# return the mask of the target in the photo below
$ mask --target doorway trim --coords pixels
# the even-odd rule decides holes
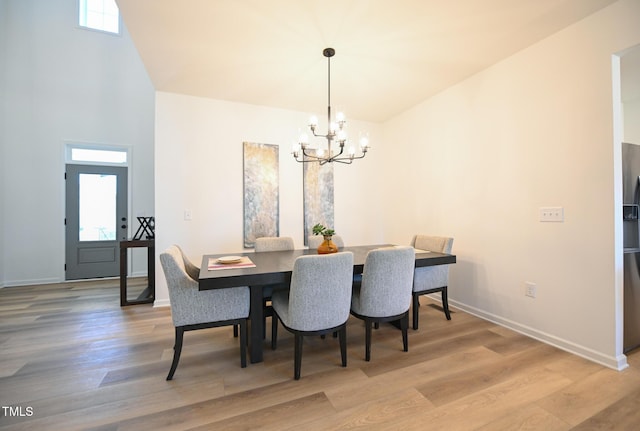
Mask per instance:
[[[61,207],[60,224],[61,228],[59,232],[61,240],[61,255],[66,257],[66,227],[64,222],[66,215],[66,182],[65,178],[66,166],[70,164],[92,165],[103,166],[118,166],[127,167],[127,220],[131,220],[132,208],[132,188],[133,147],[129,145],[111,144],[77,140],[63,139],[61,147],[60,159],[61,199]],[[103,151],[107,152],[126,153],[126,159],[119,162],[95,159],[93,160],[87,159],[77,160],[73,158],[74,154],[74,149]],[[74,282],[77,280],[66,280],[66,272],[64,268],[64,258],[60,270],[60,274],[58,282]],[[132,256],[128,256],[128,267],[131,272],[132,264]],[[131,224],[129,222],[127,230],[127,236],[130,235]]]

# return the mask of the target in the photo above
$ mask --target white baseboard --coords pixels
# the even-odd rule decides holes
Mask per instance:
[[[153,307],[156,308],[168,307],[170,306],[170,302],[169,299],[156,299],[153,304]]]
[[[627,358],[624,354],[617,357],[606,355],[591,349],[540,331],[535,329],[484,311],[449,299],[449,305],[475,316],[507,328],[540,341],[599,364],[618,371],[624,370],[628,367]]]
[[[42,279],[35,279],[19,280],[15,280],[5,281],[2,287],[11,287],[22,286],[46,284],[52,284],[64,282],[57,278],[44,278]]]

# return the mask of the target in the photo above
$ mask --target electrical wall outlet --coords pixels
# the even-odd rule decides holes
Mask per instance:
[[[564,211],[563,207],[539,207],[539,222],[564,222]]]
[[[189,209],[185,209],[184,212],[184,220],[187,221],[191,221],[192,219],[192,211]]]
[[[537,293],[537,286],[535,283],[529,282],[525,282],[525,296],[532,297],[530,298],[535,298]]]

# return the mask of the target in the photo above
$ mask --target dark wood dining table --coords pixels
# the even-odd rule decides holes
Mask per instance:
[[[268,285],[290,283],[292,271],[296,258],[300,256],[317,254],[317,250],[305,249],[296,249],[291,251],[253,252],[238,253],[237,256],[246,256],[254,263],[255,267],[230,268],[218,270],[208,270],[209,259],[215,259],[225,256],[225,254],[209,254],[203,255],[199,278],[199,290],[205,290],[244,286],[250,286],[250,315],[249,353],[251,363],[263,362],[263,341],[264,325],[263,302],[263,288]],[[446,264],[454,264],[456,260],[456,255],[433,252],[424,252],[417,249],[415,263],[416,267],[421,267]],[[354,257],[354,274],[362,274],[367,253],[374,248],[393,246],[390,244],[345,247],[338,250],[352,252]]]

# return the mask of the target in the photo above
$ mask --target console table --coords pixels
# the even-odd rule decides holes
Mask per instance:
[[[132,239],[134,240],[124,240],[120,241],[120,305],[123,306],[148,303],[152,303],[155,299],[155,245],[153,239],[143,240]],[[135,300],[127,300],[127,269],[128,265],[127,254],[128,249],[142,247],[147,248],[147,257],[148,285]]]

